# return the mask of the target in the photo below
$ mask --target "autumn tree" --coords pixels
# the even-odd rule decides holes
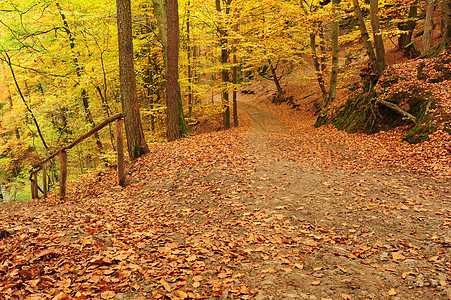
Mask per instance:
[[[230,111],[229,94],[227,86],[227,83],[230,82],[229,74],[229,70],[227,66],[229,58],[228,42],[227,21],[227,17],[230,13],[230,5],[233,0],[223,0],[221,6],[221,0],[215,0],[216,8],[219,16],[218,20],[219,24],[218,26],[219,38],[220,42],[219,43],[221,54],[221,75],[222,81],[225,86],[222,91],[221,96],[222,107],[223,115],[223,125],[224,129],[230,128]]]
[[[168,141],[173,141],[179,139],[181,136],[179,120],[178,107],[179,96],[178,71],[179,40],[179,27],[178,4],[178,0],[167,0],[167,57],[166,61],[167,65],[167,77],[166,81],[167,107],[167,135]]]
[[[178,66],[179,44],[179,30],[178,1],[175,3],[169,3],[168,1],[160,0],[153,0],[154,14],[157,20],[158,34],[163,48],[166,74],[166,123],[167,137],[169,141],[175,140],[187,134],[187,130],[184,115],[180,89],[178,81]],[[175,75],[177,86],[175,90],[168,91],[169,85],[172,90],[173,86]],[[169,65],[169,50],[171,57],[171,70],[168,69]],[[171,42],[171,46],[177,46],[177,49],[169,49],[169,42]],[[169,75],[169,72],[174,72],[176,67],[177,74],[173,74]],[[169,38],[176,39],[176,45],[174,40],[169,41]],[[173,103],[174,99],[178,99],[176,103]],[[169,32],[169,30],[177,30],[173,32]],[[178,98],[173,98],[175,94]],[[170,81],[168,76],[171,76]],[[174,121],[177,117],[177,122]]]
[[[134,55],[133,50],[131,7],[130,0],[117,0],[117,17],[118,33],[120,84],[122,108],[125,115],[125,125],[127,140],[128,152],[130,159],[135,159],[149,151],[148,147],[145,141],[142,127],[136,88],[136,82],[133,58]]]
[[[237,55],[244,57],[244,66],[243,71],[248,72],[253,72],[259,77],[273,81],[276,91],[272,101],[278,103],[283,102],[283,83],[280,81],[293,70],[297,66],[302,65],[302,56],[308,44],[308,39],[301,27],[302,15],[300,12],[298,3],[288,1],[284,2],[273,2],[269,1],[261,5],[256,5],[252,2],[242,2],[239,8],[240,14],[238,21],[240,25],[240,34]]]

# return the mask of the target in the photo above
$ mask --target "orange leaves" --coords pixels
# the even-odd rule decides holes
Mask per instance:
[[[164,288],[167,292],[171,292],[173,289],[171,285],[170,285],[162,278],[160,281],[160,283]]]
[[[106,291],[101,293],[101,298],[104,299],[113,299],[116,295],[117,294],[113,291]]]
[[[398,251],[396,252],[392,252],[392,258],[396,260],[403,260],[407,258],[403,255],[403,251]]]

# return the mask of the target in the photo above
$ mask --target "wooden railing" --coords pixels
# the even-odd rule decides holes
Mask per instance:
[[[107,119],[87,133],[81,136],[70,144],[61,148],[38,164],[34,166],[30,176],[32,198],[35,199],[39,197],[39,190],[45,199],[48,193],[47,180],[47,168],[46,164],[52,159],[59,155],[60,159],[60,199],[65,199],[66,195],[67,169],[67,151],[95,133],[99,131],[107,125],[115,121],[116,121],[116,142],[117,160],[118,182],[120,186],[125,186],[125,168],[124,161],[123,138],[123,119],[125,116],[122,112]],[[43,170],[43,189],[40,189],[37,180],[39,171]]]

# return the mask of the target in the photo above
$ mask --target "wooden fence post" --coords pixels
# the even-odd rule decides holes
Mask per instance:
[[[117,119],[116,122],[116,138],[117,160],[117,168],[119,185],[121,186],[125,186],[126,182],[125,175],[124,154],[123,143],[123,123],[124,123],[122,119]]]
[[[67,152],[65,151],[61,151],[60,154],[60,165],[61,163],[60,170],[61,175],[60,173],[61,178],[60,183],[60,199],[63,200],[65,199],[66,195],[66,191],[67,171]]]
[[[37,179],[37,172],[35,172],[32,174],[31,185],[31,189],[32,199],[37,199],[38,197],[38,191],[37,184],[38,186]]]
[[[47,182],[47,164],[43,164],[42,166],[43,172],[43,197],[46,198],[47,198],[48,189]]]

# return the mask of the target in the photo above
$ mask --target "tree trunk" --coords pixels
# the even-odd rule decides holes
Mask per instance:
[[[166,91],[167,97],[166,101],[167,105],[167,115],[166,119],[167,127],[167,135],[168,141],[173,141],[181,138],[180,126],[178,118],[178,101],[179,97],[178,74],[179,38],[179,27],[178,4],[177,0],[167,0],[167,72]]]
[[[324,71],[325,72],[327,67],[326,60],[326,46],[324,32],[324,28],[322,24],[321,25],[319,29],[320,47],[320,57],[321,65],[320,63],[321,71],[324,75]]]
[[[234,123],[234,127],[238,127],[238,117],[237,96],[237,71],[238,73],[237,58],[236,53],[238,41],[236,38],[233,43],[234,45],[233,49],[232,68],[232,82],[234,85],[233,93],[232,96],[233,116]],[[238,34],[239,26],[237,22],[235,25],[234,23],[233,29],[236,35]]]
[[[423,54],[421,58],[427,57],[431,57],[436,55],[446,48],[448,48],[451,43],[451,0],[442,0],[440,3],[441,14],[442,20],[442,37],[439,43]]]
[[[433,29],[433,24],[434,26],[433,20],[434,14],[435,0],[428,0],[426,11],[426,15],[424,27],[424,33],[422,43],[423,41],[423,53],[425,53],[429,51],[431,47],[431,33]]]
[[[371,25],[373,33],[373,37],[376,53],[376,57],[377,61],[378,69],[383,71],[386,65],[385,58],[385,50],[383,41],[382,34],[380,27],[379,14],[378,4],[378,0],[370,0],[370,11]]]
[[[229,76],[229,72],[226,66],[228,62],[229,55],[227,47],[227,43],[228,35],[226,29],[220,25],[219,30],[220,37],[221,57],[222,68],[221,75],[223,84],[226,85],[230,81]],[[226,86],[223,90],[221,94],[222,107],[223,117],[223,126],[225,130],[230,129],[230,115],[229,94]],[[222,11],[220,0],[216,0],[216,9],[220,14]],[[228,15],[229,13],[229,5],[231,2],[231,0],[227,0],[225,10],[225,14]]]
[[[407,49],[404,49],[411,43],[413,31],[414,30],[416,26],[416,21],[412,19],[417,17],[417,4],[415,3],[410,5],[409,10],[408,20],[407,21],[398,23],[398,29],[402,31],[403,31],[398,38],[398,47],[401,49],[408,51]]]
[[[323,100],[323,106],[325,106],[325,102],[328,96],[325,86],[324,77],[323,79],[323,74],[318,56],[317,57],[316,47],[317,49],[316,42],[316,36],[313,32],[311,35],[310,33],[310,45],[312,53],[313,62],[315,69],[315,74],[322,94]]]
[[[447,47],[450,44],[451,40],[451,0],[442,0],[441,5],[441,11],[443,26],[442,38],[440,43],[442,48],[443,49]]]
[[[172,94],[176,93],[177,97],[176,107],[178,110],[177,114],[178,118],[178,126],[173,125],[173,120],[168,124],[169,120],[175,116],[166,115],[167,134],[168,140],[177,139],[186,134],[187,130],[183,112],[183,108],[181,99],[180,86],[178,82],[178,64],[177,67],[177,82],[178,88],[174,91],[167,91],[168,83],[168,47],[169,49],[168,40],[170,34],[175,34],[177,37],[177,47],[178,47],[179,32],[178,25],[178,2],[169,4],[169,2],[164,0],[153,0],[154,12],[159,30],[159,37],[164,50],[166,78],[166,100],[167,108],[166,112],[169,113],[169,105],[173,110],[173,103],[169,104],[168,101],[168,93]],[[175,13],[170,10],[169,6],[170,4],[172,10],[176,4],[177,8],[176,16],[177,18],[177,32],[168,32],[169,30],[168,18],[173,19],[175,15],[169,16],[169,13]],[[178,57],[179,49],[177,48],[177,65],[178,63]],[[174,30],[175,23],[170,27]],[[168,128],[169,124],[171,124],[172,128]],[[173,131],[178,129],[179,133]],[[171,51],[175,51],[175,49],[171,49]],[[172,130],[172,134],[168,132]],[[170,135],[172,139],[168,139]],[[172,56],[175,53],[171,53]]]
[[[188,117],[191,117],[193,104],[192,78],[192,51],[190,29],[191,24],[190,15],[190,0],[188,0],[187,5],[186,28],[187,42],[187,63],[188,91]]]
[[[279,77],[277,77],[277,73],[276,72],[277,67],[278,66],[274,67],[270,59],[268,59],[268,62],[273,79],[272,77],[272,79],[276,85],[277,93],[274,99],[273,100],[274,103],[280,103],[280,96],[281,96],[283,91],[281,86],[280,84]]]
[[[338,19],[339,15],[338,10],[338,6],[341,0],[332,0],[332,4],[333,14],[334,19],[332,23],[332,66],[329,93],[327,100],[324,104],[324,107],[327,107],[329,103],[330,103],[335,99],[339,67],[338,64],[339,47],[338,43],[339,31],[339,21]]]
[[[377,78],[381,76],[382,72],[378,66],[376,56],[371,42],[369,38],[368,31],[364,22],[363,16],[358,0],[352,0],[353,2],[355,15],[357,19],[362,38],[364,43],[370,60],[372,71]]]
[[[122,109],[125,114],[125,125],[129,158],[133,160],[144,154],[150,152],[145,141],[142,126],[136,87],[136,81],[134,69],[133,54],[132,26],[131,11],[131,4],[130,0],[117,0],[117,17],[118,33],[119,55],[119,62],[120,84]]]
[[[232,61],[234,66],[232,68],[232,81],[235,86],[233,90],[233,97],[232,101],[233,105],[233,113],[234,127],[238,127],[238,116],[237,97],[237,87],[236,89],[237,81],[237,65],[236,67],[237,61],[237,57],[235,53],[233,56],[233,61]]]

